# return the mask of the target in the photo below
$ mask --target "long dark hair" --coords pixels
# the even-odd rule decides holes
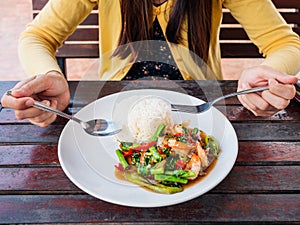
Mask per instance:
[[[168,41],[177,44],[181,43],[182,39],[181,32],[181,28],[185,17],[187,17],[188,23],[188,37],[189,49],[207,63],[210,38],[212,7],[211,0],[175,0],[171,11],[169,20],[166,31],[166,37]],[[138,41],[148,40],[151,39],[152,16],[153,5],[152,0],[121,0],[122,28],[119,40],[119,46]],[[117,51],[115,54],[122,55],[122,53]]]

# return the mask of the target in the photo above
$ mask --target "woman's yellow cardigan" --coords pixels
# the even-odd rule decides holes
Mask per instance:
[[[63,42],[89,14],[93,9],[96,4],[98,4],[99,14],[99,47],[100,59],[99,78],[105,80],[121,80],[126,74],[132,63],[129,58],[121,60],[117,57],[111,57],[111,55],[118,46],[118,40],[121,29],[121,23],[120,4],[119,0],[49,0],[48,3],[32,23],[28,24],[26,30],[21,34],[19,44],[19,56],[26,73],[31,76],[38,74],[42,74],[52,70],[60,71],[55,58],[55,52],[60,47]],[[239,21],[265,58],[262,64],[267,65],[290,74],[296,74],[300,69],[300,44],[298,35],[293,32],[291,28],[282,18],[270,0],[213,0],[211,40],[209,51],[209,58],[205,69],[199,68],[189,54],[186,29],[187,23],[184,24],[182,31],[183,41],[180,45],[176,45],[168,43],[170,47],[175,60],[179,68],[185,79],[222,79],[220,48],[219,45],[219,35],[222,16],[222,5],[230,10],[233,16]],[[166,29],[168,16],[173,2],[173,0],[169,0],[159,7],[153,7],[154,20],[156,15],[164,33]]]

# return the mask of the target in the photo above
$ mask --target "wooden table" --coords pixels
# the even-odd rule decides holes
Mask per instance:
[[[39,128],[25,121],[17,121],[12,110],[4,109],[0,114],[0,223],[67,223],[96,222],[110,224],[238,224],[300,224],[300,104],[293,100],[287,109],[275,116],[268,118],[257,118],[250,113],[240,105],[236,98],[226,100],[226,116],[232,123],[237,133],[239,142],[239,154],[234,167],[230,173],[219,185],[209,192],[197,198],[187,202],[172,206],[157,208],[141,208],[127,207],[111,204],[95,198],[85,193],[72,184],[61,169],[57,154],[57,145],[59,136],[67,121],[59,118],[55,123],[46,128]],[[79,95],[73,100],[68,112],[75,112],[93,100],[90,93],[99,93],[99,97],[124,90],[146,88],[158,88],[181,91],[183,90],[189,94],[205,100],[205,96],[200,86],[207,88],[213,95],[219,86],[225,94],[236,90],[237,81],[203,81],[198,83],[190,81],[164,82],[160,81],[146,82],[132,82],[69,82],[73,97],[77,86],[81,86]],[[0,95],[13,86],[15,82],[0,82]],[[217,105],[220,110],[224,110],[224,105]]]

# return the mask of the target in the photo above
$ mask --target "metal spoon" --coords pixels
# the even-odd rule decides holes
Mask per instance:
[[[95,136],[106,136],[115,134],[121,131],[122,130],[121,125],[117,124],[116,122],[110,121],[103,119],[95,119],[85,122],[76,117],[62,112],[43,103],[38,101],[34,101],[33,107],[49,112],[53,113],[60,116],[70,120],[72,120],[80,124],[85,131],[89,134]],[[10,89],[6,94],[10,96],[12,96]]]

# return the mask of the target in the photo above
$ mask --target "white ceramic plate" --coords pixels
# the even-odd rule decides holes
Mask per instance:
[[[185,94],[170,91],[153,89],[145,89],[141,90],[126,91],[107,96],[103,98],[99,99],[88,105],[78,112],[76,116],[84,120],[88,120],[94,118],[99,118],[112,119],[121,123],[124,125],[124,131],[116,135],[107,137],[97,137],[86,134],[78,124],[71,121],[67,123],[61,134],[58,145],[58,150],[59,160],[64,171],[70,180],[83,191],[95,197],[105,201],[121,205],[139,207],[157,207],[171,205],[184,202],[197,197],[209,191],[222,181],[230,171],[235,163],[238,151],[238,143],[236,134],[231,124],[221,112],[214,108],[202,114],[197,115],[184,113],[174,113],[174,118],[175,122],[189,122],[191,127],[196,127],[216,137],[219,142],[222,151],[214,168],[206,177],[196,184],[186,189],[182,192],[170,195],[160,194],[148,191],[138,186],[116,178],[114,172],[114,166],[118,164],[118,160],[115,152],[119,144],[116,140],[122,140],[129,138],[126,130],[127,114],[129,109],[135,101],[146,96],[157,96],[175,104],[198,104],[203,102],[203,101]]]

